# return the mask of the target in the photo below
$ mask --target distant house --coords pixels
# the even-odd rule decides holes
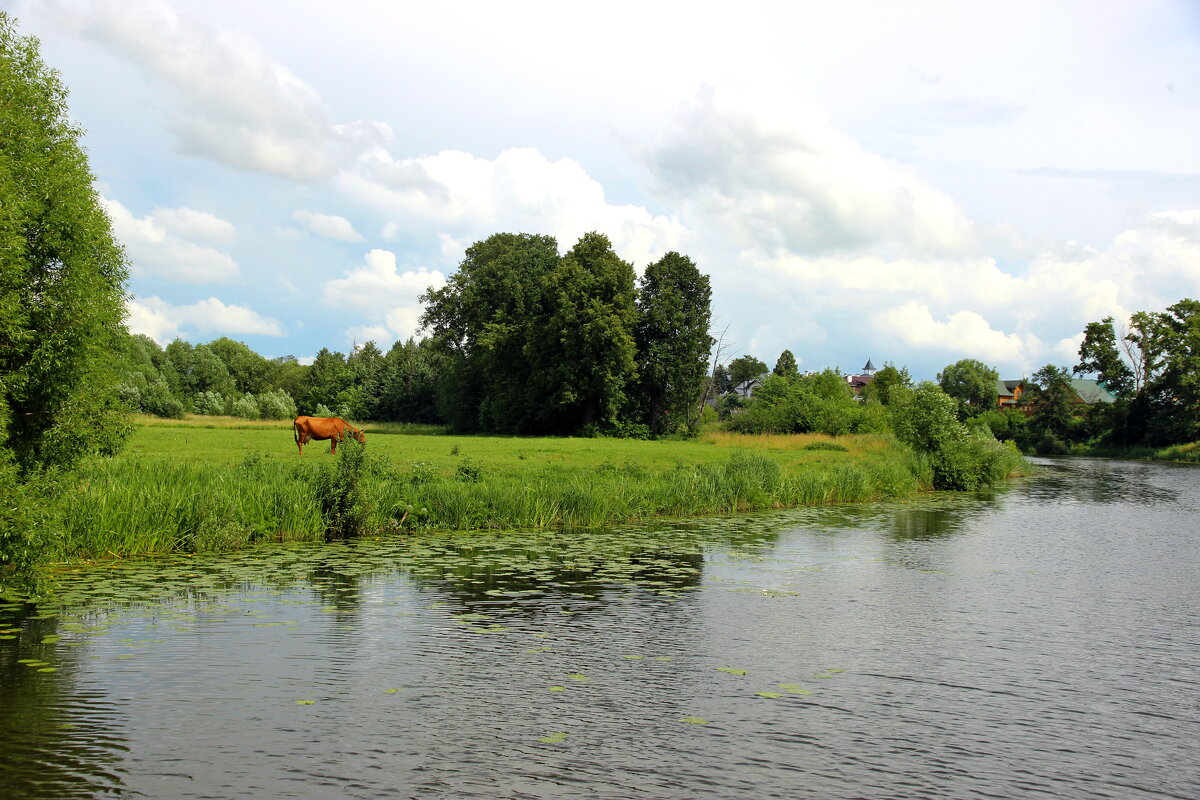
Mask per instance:
[[[861,374],[851,375],[844,375],[845,379],[856,395],[861,395],[866,386],[875,376],[876,369],[869,357],[866,363],[861,370]]]
[[[1001,409],[1013,407],[1021,405],[1020,398],[1024,390],[1023,380],[997,380],[998,399],[997,404]]]
[[[749,398],[752,394],[754,390],[764,382],[770,373],[764,372],[757,376],[739,384],[734,387],[734,392],[742,398]]]
[[[1116,397],[1099,382],[1091,379],[1071,379],[1070,383],[1076,395],[1075,399],[1071,401],[1073,405],[1081,405],[1090,406],[1098,404],[1110,404],[1116,402]]]
[[[1081,408],[1099,404],[1110,404],[1116,401],[1115,396],[1096,380],[1088,379],[1069,379],[1074,397],[1069,401],[1072,408]],[[1032,413],[1037,401],[1021,398],[1026,392],[1024,380],[997,380],[998,399],[997,404],[1000,409],[1013,408],[1023,411],[1027,415]]]

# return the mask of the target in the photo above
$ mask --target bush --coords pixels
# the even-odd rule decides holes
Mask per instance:
[[[171,392],[165,381],[160,378],[150,383],[147,388],[142,394],[141,408],[144,412],[158,417],[180,419],[184,417],[184,406],[181,400]]]
[[[247,419],[259,419],[262,415],[258,404],[254,396],[249,393],[233,401],[232,408],[232,416]]]
[[[321,515],[326,527],[326,539],[346,538],[360,533],[364,527],[366,512],[361,499],[361,484],[365,463],[365,447],[352,437],[348,437],[340,444],[337,458],[332,466],[324,467],[315,474],[314,490]]]
[[[221,392],[211,391],[204,391],[197,394],[193,403],[195,413],[203,415],[223,416],[229,414],[230,408],[228,399]]]
[[[958,420],[956,401],[931,382],[924,382],[912,390],[897,390],[890,407],[893,428],[898,439],[928,456],[935,489],[971,490],[1000,481],[1020,465],[1020,457],[1014,446],[999,444],[991,434],[985,422],[977,423],[970,429]]]
[[[56,507],[49,499],[56,492],[56,483],[45,473],[31,474],[23,481],[11,460],[3,459],[0,463],[0,479],[5,487],[4,501],[0,503],[0,599],[11,593],[34,594],[43,588],[43,578],[36,569],[50,550],[50,537],[62,527],[56,523],[53,514]]]
[[[468,483],[478,483],[483,479],[482,470],[480,466],[468,458],[464,458],[458,465],[456,469],[456,480]]]
[[[335,410],[330,408],[323,403],[318,403],[311,416],[318,417],[338,417],[343,419],[347,419],[351,418],[350,410],[345,404],[341,405]]]
[[[262,419],[281,420],[294,419],[297,415],[296,403],[288,393],[282,389],[262,393],[256,398]]]

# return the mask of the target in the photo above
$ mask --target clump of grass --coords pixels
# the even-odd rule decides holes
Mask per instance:
[[[364,528],[366,513],[363,503],[361,484],[366,463],[365,447],[349,436],[342,443],[334,465],[330,466],[322,465],[316,473],[313,485],[315,498],[325,525],[325,534],[328,539],[346,538],[361,533]]]
[[[825,451],[848,452],[848,448],[838,443],[830,441],[814,441],[804,446],[802,449],[812,451]]]

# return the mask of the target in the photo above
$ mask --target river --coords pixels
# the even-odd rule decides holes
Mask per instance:
[[[1200,468],[1108,460],[1040,460],[1042,473],[986,495],[936,495],[908,503],[815,509],[604,530],[495,535],[420,535],[302,547],[271,547],[234,555],[133,561],[71,573],[53,606],[0,605],[0,785],[6,798],[140,797],[167,798],[1200,798]]]

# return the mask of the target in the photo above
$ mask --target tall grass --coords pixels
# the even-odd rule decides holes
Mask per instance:
[[[92,559],[135,554],[235,549],[259,541],[319,540],[326,536],[424,529],[465,530],[596,526],[656,516],[690,516],[901,497],[930,487],[930,474],[927,462],[887,437],[870,437],[871,459],[838,451],[796,451],[808,461],[795,462],[758,450],[729,449],[720,461],[649,469],[631,460],[618,467],[609,460],[575,467],[547,461],[520,471],[463,459],[456,468],[434,468],[422,461],[406,464],[347,445],[334,457],[271,459],[249,454],[237,465],[128,457],[90,462],[80,470],[70,491],[63,493],[62,532],[54,547],[58,559]]]

